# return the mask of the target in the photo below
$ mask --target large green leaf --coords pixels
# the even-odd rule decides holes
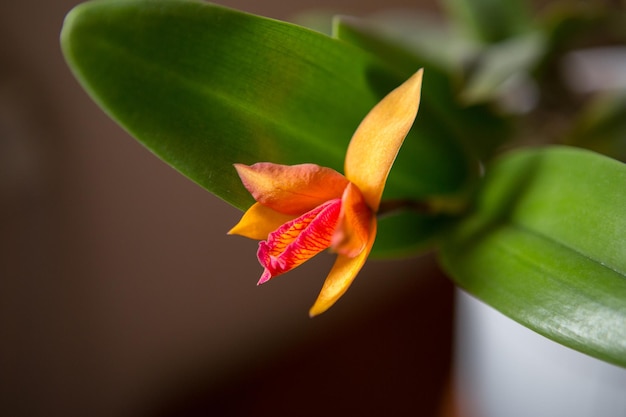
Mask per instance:
[[[515,152],[501,159],[488,169],[484,185],[478,193],[474,211],[450,233],[441,250],[442,262],[459,285],[505,314],[534,330],[560,343],[618,365],[626,366],[626,165],[606,157],[584,150],[562,147],[552,147]]]
[[[264,161],[288,164],[312,162],[342,171],[344,153],[354,130],[373,105],[417,69],[393,69],[379,58],[346,43],[295,25],[264,18],[193,0],[98,0],[79,5],[67,16],[62,33],[61,42],[66,59],[80,83],[106,112],[159,157],[202,186],[240,209],[246,209],[253,201],[239,180],[231,164]],[[383,198],[423,199],[435,195],[455,193],[464,183],[468,165],[462,150],[447,138],[433,134],[419,116],[401,151],[402,158],[392,171]],[[408,233],[396,222],[381,223],[381,234]],[[411,246],[423,238],[418,230],[413,235]],[[387,231],[385,224],[396,225]]]

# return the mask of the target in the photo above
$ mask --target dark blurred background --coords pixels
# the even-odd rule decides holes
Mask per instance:
[[[394,262],[370,261],[348,293],[327,313],[312,320],[306,315],[333,260],[328,254],[261,288],[255,285],[261,270],[255,258],[256,242],[225,235],[241,214],[187,180],[145,150],[99,110],[73,79],[61,56],[57,40],[64,16],[79,0],[19,0],[0,4],[0,416],[271,416],[348,415],[371,416],[438,415],[442,413],[451,355],[452,287],[430,257]],[[320,8],[363,17],[382,9],[410,7],[438,12],[434,1],[398,0],[317,0],[288,2],[276,0],[223,0],[220,4],[263,15],[287,20],[304,9]]]

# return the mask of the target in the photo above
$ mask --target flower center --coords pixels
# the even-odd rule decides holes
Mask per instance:
[[[299,217],[284,224],[275,231],[269,234],[267,241],[260,241],[257,255],[260,263],[265,269],[258,284],[262,284],[272,278],[296,267],[330,246],[339,218],[342,203],[341,199],[337,198],[324,203]]]

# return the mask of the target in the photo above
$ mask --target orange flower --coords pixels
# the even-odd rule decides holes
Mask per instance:
[[[264,271],[258,283],[262,284],[270,279],[294,268],[327,248],[338,253],[337,259],[326,280],[316,302],[309,312],[311,316],[324,312],[336,302],[351,284],[371,251],[376,235],[376,215],[388,174],[403,141],[414,121],[419,106],[422,75],[422,69],[379,102],[368,114],[358,127],[351,140],[345,158],[345,176],[329,168],[308,164],[289,166],[263,162],[252,165],[234,164],[244,185],[257,202],[245,212],[240,222],[228,233],[261,240],[257,254]]]

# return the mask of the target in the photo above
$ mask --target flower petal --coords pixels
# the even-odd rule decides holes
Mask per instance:
[[[365,262],[373,246],[376,234],[376,217],[372,216],[368,242],[364,250],[357,256],[352,258],[342,255],[338,255],[337,259],[325,281],[322,289],[315,303],[308,313],[312,317],[318,315],[324,312],[334,304],[347,290]]]
[[[368,207],[360,190],[351,182],[346,188],[342,197],[342,202],[337,229],[333,237],[331,246],[333,250],[342,255],[350,257],[354,257],[363,251],[367,244],[369,237],[371,221],[373,214],[372,210]]]
[[[262,240],[267,239],[268,235],[285,223],[294,219],[295,215],[287,215],[276,211],[259,203],[255,203],[245,212],[241,219],[228,233],[238,235],[257,240]]]
[[[380,101],[368,114],[361,123],[354,134],[348,148],[345,161],[345,175],[352,182],[356,184],[363,194],[367,203],[375,212],[378,208],[388,174],[399,150],[415,119],[419,105],[423,69],[419,71]]]
[[[340,198],[349,181],[343,175],[332,169],[313,164],[303,164],[290,166],[263,162],[249,166],[241,164],[234,165],[244,185],[252,195],[256,201],[281,213],[295,215],[299,215],[308,211],[331,199]]]
[[[286,223],[268,235],[267,241],[260,241],[257,255],[260,263],[265,268],[258,285],[262,284],[270,279],[296,267],[329,247],[334,234],[342,204],[341,199],[334,199],[323,204],[297,218]]]

